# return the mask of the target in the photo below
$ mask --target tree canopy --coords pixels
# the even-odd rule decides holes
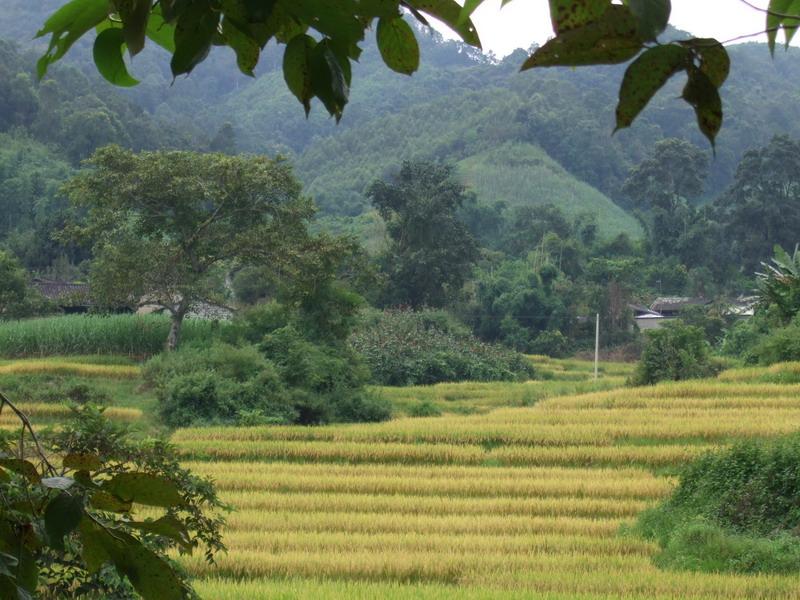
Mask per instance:
[[[314,209],[310,201],[300,196],[300,188],[287,163],[260,157],[249,158],[187,152],[148,152],[137,154],[111,145],[97,152],[88,163],[93,169],[80,172],[65,186],[75,206],[86,210],[86,221],[72,230],[75,237],[91,241],[95,258],[92,268],[92,291],[105,305],[130,306],[152,305],[169,313],[174,321],[167,347],[172,349],[178,344],[181,323],[188,312],[199,303],[224,304],[226,268],[239,264],[271,264],[277,270],[282,259],[291,255],[296,242],[307,239],[305,221],[313,215]]]
[[[480,35],[469,17],[486,0],[467,0],[463,7],[454,0],[344,0],[334,3],[325,0],[201,1],[159,0],[70,0],[45,22],[38,36],[50,36],[49,47],[37,65],[40,76],[90,30],[97,29],[93,54],[98,71],[115,85],[130,86],[138,83],[129,73],[123,58],[126,48],[132,57],[143,49],[147,40],[164,47],[171,55],[170,67],[175,77],[189,73],[207,57],[213,45],[227,45],[235,51],[239,70],[252,76],[265,46],[272,40],[284,45],[283,68],[286,85],[309,113],[312,99],[317,98],[338,121],[349,98],[353,62],[359,59],[367,32],[374,27],[380,53],[389,68],[408,75],[417,70],[421,56],[413,28],[403,19],[405,11],[427,26],[429,17],[446,23],[465,43],[480,49]],[[682,97],[695,111],[699,129],[713,144],[722,124],[723,110],[719,92],[730,71],[730,59],[723,45],[715,39],[693,38],[665,42],[659,38],[666,31],[671,15],[671,0],[625,0],[618,5],[609,0],[548,0],[555,37],[537,49],[522,63],[522,70],[543,67],[631,63],[622,80],[616,114],[616,129],[629,127],[654,96],[672,77],[680,73],[687,75]],[[791,2],[772,0],[766,14],[766,31],[773,51],[779,31],[784,30],[787,46],[796,31],[797,18],[793,15]]]

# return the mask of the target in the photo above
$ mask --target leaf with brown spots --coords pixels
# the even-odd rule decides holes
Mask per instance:
[[[689,49],[675,45],[666,45],[652,48],[646,51],[633,62],[626,71],[620,90],[619,101],[616,111],[616,130],[629,127],[654,96],[658,90],[662,88],[673,75],[687,68],[691,59],[691,53]]]
[[[567,31],[578,28],[600,19],[612,4],[609,0],[549,0],[551,19],[554,32],[559,35]]]
[[[722,102],[717,88],[705,73],[693,66],[688,72],[689,78],[683,93],[683,99],[695,109],[700,130],[709,140],[712,146],[715,147],[715,139],[722,126],[723,118]]]
[[[643,41],[638,33],[637,22],[627,7],[612,4],[599,20],[577,28],[566,31],[539,48],[524,63],[521,70],[539,67],[564,66],[578,66],[604,64],[616,64],[625,62],[638,54],[643,46]]]

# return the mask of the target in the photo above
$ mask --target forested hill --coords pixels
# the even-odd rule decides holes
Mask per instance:
[[[219,49],[187,79],[170,86],[167,62],[155,49],[136,57],[133,69],[143,83],[132,91],[112,90],[91,71],[89,47],[77,48],[68,59],[86,79],[73,90],[79,97],[86,85],[106,105],[115,103],[109,114],[125,113],[125,132],[105,134],[101,139],[135,147],[187,146],[197,148],[210,147],[248,152],[286,153],[295,161],[299,174],[326,214],[356,215],[368,208],[364,190],[374,179],[395,170],[403,159],[436,159],[456,164],[465,182],[475,189],[481,203],[531,204],[553,202],[569,213],[596,212],[602,233],[638,232],[638,223],[618,206],[626,205],[619,188],[627,173],[664,137],[683,137],[706,149],[690,110],[678,101],[681,81],[661,93],[631,129],[612,136],[615,103],[622,67],[575,70],[556,69],[519,73],[522,50],[498,62],[430,34],[422,42],[423,68],[410,79],[387,70],[374,47],[367,48],[355,73],[352,100],[339,127],[316,106],[309,120],[283,83],[278,53],[266,53],[255,81],[232,73],[232,58]],[[778,53],[773,61],[764,45],[750,44],[732,48],[733,72],[723,91],[727,114],[705,195],[713,199],[727,186],[744,151],[767,142],[776,132],[800,136],[800,105],[793,101],[795,83],[800,75],[800,52]],[[0,33],[25,46],[35,45],[30,36],[58,1],[5,0],[0,10]],[[18,85],[37,85],[4,77],[0,104],[16,96]],[[63,148],[71,162],[92,150],[91,140],[78,148]],[[57,104],[61,112],[79,113],[66,96]],[[135,128],[129,125],[131,106],[141,109]],[[0,105],[0,115],[8,115],[10,108]],[[29,72],[34,57],[25,55]],[[16,78],[19,67],[5,71]]]

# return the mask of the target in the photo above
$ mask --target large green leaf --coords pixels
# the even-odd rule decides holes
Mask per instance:
[[[185,526],[177,519],[173,516],[167,515],[154,521],[130,522],[127,524],[131,527],[145,532],[159,535],[175,541],[184,552],[191,552],[193,548],[189,533]]]
[[[4,458],[0,460],[0,466],[24,476],[30,481],[37,484],[41,478],[35,466],[30,461],[12,458]]]
[[[64,550],[63,538],[74,531],[78,526],[83,516],[84,511],[83,502],[79,496],[60,493],[48,503],[44,513],[44,522],[49,544],[54,548],[60,551]]]
[[[581,27],[597,20],[606,12],[611,4],[610,0],[549,0],[551,20],[554,32],[558,34]]]
[[[261,48],[258,42],[252,38],[232,21],[228,19],[223,19],[222,32],[226,42],[235,52],[237,59],[237,64],[241,72],[252,77],[256,76],[254,70],[259,60]]]
[[[95,64],[99,72],[106,80],[115,85],[123,87],[131,87],[137,85],[138,81],[130,75],[124,61],[125,38],[121,28],[111,27],[100,32],[95,41],[93,49],[93,56]]]
[[[175,50],[171,62],[171,69],[174,76],[190,73],[196,65],[203,61],[207,56],[219,23],[220,13],[214,9],[209,0],[196,0],[179,15],[176,24],[174,42],[175,40]]]
[[[459,26],[467,22],[471,17],[474,12],[479,8],[481,4],[483,4],[484,0],[465,0],[457,22]]]
[[[307,116],[311,110],[310,102],[314,95],[312,81],[311,66],[312,54],[317,42],[308,35],[302,34],[292,39],[285,49],[283,61],[283,75],[289,89],[303,105]]]
[[[712,82],[707,75],[697,68],[693,67],[688,71],[689,77],[683,92],[683,99],[692,106],[695,110],[700,130],[709,140],[713,147],[715,143],[716,136],[721,129],[723,118],[722,102],[717,88]]]
[[[597,20],[577,28],[565,31],[539,48],[524,63],[521,70],[538,67],[595,65],[600,64],[615,64],[628,61],[641,51],[643,42],[639,35],[637,21],[626,6],[613,5]]]
[[[655,40],[666,28],[669,22],[671,11],[671,0],[625,0],[626,3],[637,20],[640,36],[646,40]]]
[[[126,577],[144,600],[182,600],[187,597],[187,589],[168,563],[129,534],[119,529],[107,530],[89,519],[85,518],[81,521],[80,528],[84,560],[92,573],[97,571],[105,563],[111,562],[122,577]]]
[[[102,468],[103,464],[99,457],[95,454],[81,453],[72,453],[65,456],[62,461],[63,466],[69,469],[87,471],[94,471]]]
[[[132,502],[122,500],[113,495],[98,489],[92,494],[89,501],[91,506],[98,510],[119,513],[129,513],[132,507]]]
[[[477,31],[471,19],[461,20],[462,12],[462,6],[453,0],[408,0],[408,5],[414,9],[430,15],[441,21],[449,27],[459,35],[463,41],[475,47],[480,48],[481,44]]]
[[[687,67],[691,58],[689,49],[674,45],[663,45],[649,49],[636,59],[627,69],[620,88],[619,101],[616,111],[616,130],[629,127],[654,96],[657,91],[661,89],[672,76]]]
[[[331,115],[335,117],[337,122],[341,119],[342,113],[349,99],[349,89],[348,78],[338,56],[328,40],[323,40],[314,47],[311,58],[311,76],[314,95],[318,97]]]
[[[402,17],[380,19],[377,28],[377,43],[384,62],[394,71],[408,75],[412,74],[419,68],[420,56],[420,51],[417,40],[411,27]]]
[[[684,44],[692,48],[700,59],[700,69],[718,89],[723,86],[730,72],[731,64],[729,55],[723,45],[715,39],[707,38],[699,38],[686,41]]]
[[[124,42],[132,56],[138,54],[144,48],[149,19],[152,6],[152,0],[112,0],[122,21],[122,30],[124,37]]]
[[[153,9],[147,27],[147,37],[169,52],[174,54],[175,48],[175,25],[167,22],[162,15],[162,4],[160,4]]]
[[[783,28],[785,39],[785,44],[787,49],[800,24],[800,0],[770,0],[767,13],[766,22],[766,29],[768,36],[768,41],[770,52],[774,54],[774,50],[778,31]],[[798,15],[798,18],[793,18],[794,15]]]
[[[79,38],[98,25],[108,17],[109,9],[109,0],[73,0],[63,6],[46,21],[42,29],[38,31],[37,38],[51,33],[50,45],[47,50],[37,63],[38,76],[43,78],[49,65],[60,59]]]
[[[177,506],[182,503],[182,498],[175,484],[166,478],[154,474],[125,472],[116,475],[103,485],[103,490],[124,501],[167,508]]]

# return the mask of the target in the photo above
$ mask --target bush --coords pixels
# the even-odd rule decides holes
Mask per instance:
[[[166,424],[173,427],[212,423],[241,424],[243,420],[252,420],[256,413],[273,423],[291,423],[297,420],[297,412],[292,405],[276,367],[262,356],[255,347],[239,348],[219,342],[206,349],[190,346],[154,357],[145,365],[143,373],[146,380],[156,387],[160,413]]]
[[[112,400],[106,391],[98,388],[97,382],[80,378],[55,374],[14,374],[12,375],[3,375],[0,379],[3,391],[21,402],[32,403],[60,403],[69,402],[77,404],[96,404],[109,405]]]
[[[569,341],[559,330],[549,330],[539,333],[533,341],[529,344],[529,348],[532,354],[544,355],[549,357],[560,358],[566,358],[572,354],[572,349]]]
[[[426,400],[410,406],[407,410],[408,416],[413,417],[434,417],[443,415],[441,409],[435,404],[429,400]]]
[[[800,360],[800,324],[795,320],[787,326],[771,330],[758,338],[749,353],[750,362],[768,365],[780,362],[795,361]]]
[[[140,316],[132,315],[70,315],[18,321],[0,322],[0,357],[11,358],[90,354],[115,354],[136,357],[152,356],[162,351],[171,323],[167,316],[157,315]],[[218,335],[219,330],[225,328],[225,324],[197,319],[188,319],[181,330],[183,343],[202,342],[208,343]]]
[[[800,436],[794,435],[784,439],[768,442],[750,441],[741,443],[725,451],[707,455],[694,462],[682,473],[679,485],[670,498],[659,506],[642,514],[634,529],[643,536],[657,541],[663,550],[656,560],[662,566],[709,571],[761,572],[800,572],[800,540],[797,536],[800,524]]]
[[[719,367],[711,361],[709,347],[703,331],[696,327],[674,322],[663,326],[659,329],[646,332],[645,346],[632,380],[635,385],[648,385],[663,381],[674,381],[712,376],[719,371]]]
[[[377,384],[399,386],[461,381],[506,381],[525,380],[534,376],[533,367],[529,360],[520,354],[501,347],[480,342],[450,316],[440,311],[425,310],[416,312],[394,310],[368,313],[350,339],[351,346],[363,356],[372,374],[372,381]]]

